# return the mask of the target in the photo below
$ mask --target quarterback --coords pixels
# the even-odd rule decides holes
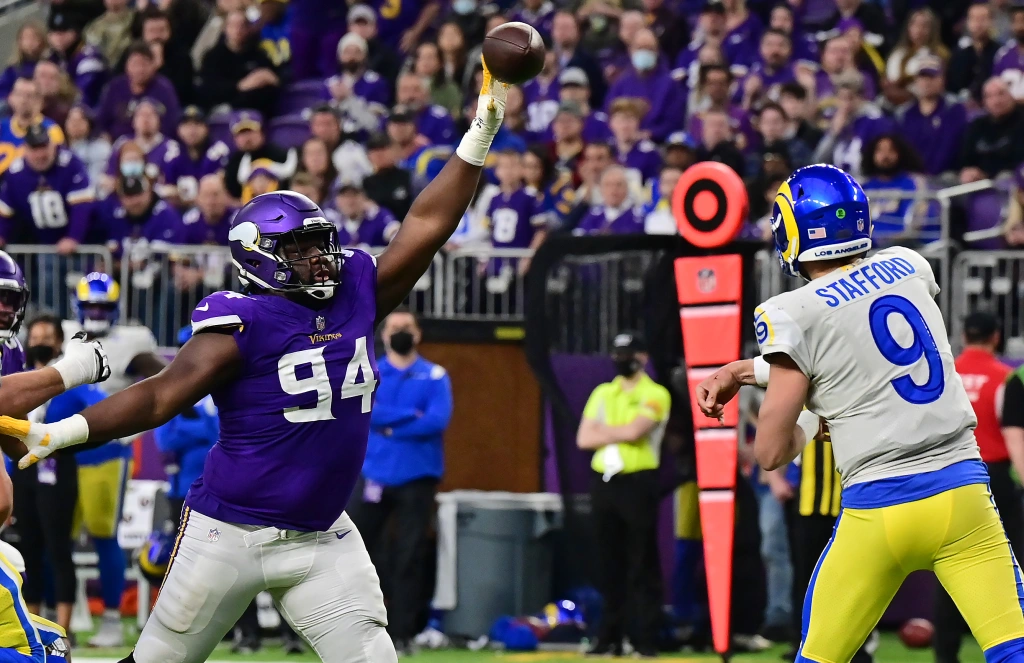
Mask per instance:
[[[963,615],[990,663],[1024,662],[1024,585],[989,491],[987,474],[974,437],[976,418],[955,366],[941,313],[934,299],[939,290],[929,264],[917,252],[897,246],[866,256],[872,245],[867,196],[854,179],[834,166],[814,165],[797,170],[779,189],[773,212],[773,238],[784,272],[810,281],[803,288],[771,298],[755,310],[755,330],[762,358],[733,362],[699,384],[696,396],[705,415],[718,416],[742,383],[767,385],[754,448],[758,463],[768,471],[792,461],[823,418],[830,428],[835,461],[842,480],[842,508],[832,538],[818,562],[805,596],[798,662],[847,663],[867,637],[907,575],[914,570],[933,570]],[[804,406],[816,416],[800,415]]]
[[[388,248],[379,257],[338,247],[338,231],[314,202],[292,191],[260,194],[238,211],[229,233],[230,252],[245,291],[213,293],[196,306],[192,318],[193,335],[166,369],[69,418],[43,425],[9,418],[0,420],[0,432],[14,435],[33,447],[20,463],[23,468],[61,448],[84,443],[97,444],[157,427],[211,393],[220,415],[220,437],[188,494],[172,556],[155,609],[126,663],[204,662],[259,591],[270,591],[283,618],[301,635],[323,661],[341,663],[395,663],[396,651],[385,629],[387,617],[377,576],[361,537],[344,510],[363,465],[378,374],[373,343],[375,326],[405,298],[458,225],[474,193],[489,147],[502,122],[508,85],[493,81],[486,70],[475,119],[456,151],[433,182],[417,198]]]

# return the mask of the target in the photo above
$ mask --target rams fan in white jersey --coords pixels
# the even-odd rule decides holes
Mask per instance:
[[[836,464],[842,479],[842,510],[832,538],[819,561],[805,596],[798,662],[843,663],[851,660],[910,571],[932,569],[962,613],[990,663],[1024,663],[1024,584],[990,495],[987,473],[973,436],[976,418],[955,366],[942,317],[934,298],[939,290],[928,262],[911,249],[891,247],[866,258],[872,242],[867,196],[854,179],[834,166],[816,165],[797,170],[778,191],[773,214],[773,236],[784,272],[810,281],[800,289],[774,297],[755,309],[755,329],[763,358],[732,363],[700,384],[696,394],[703,413],[717,417],[742,383],[767,385],[754,448],[758,463],[767,471],[790,463],[817,429],[817,417],[799,417],[804,407],[828,422]]]

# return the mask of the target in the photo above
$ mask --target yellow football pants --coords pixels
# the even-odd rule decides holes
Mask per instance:
[[[1020,573],[986,484],[975,484],[947,491],[922,500],[876,509],[843,509],[831,540],[821,556],[807,592],[803,608],[803,642],[796,662],[847,663],[876,625],[906,576],[914,570],[933,570],[958,607],[989,662],[1024,661],[1024,593]]]

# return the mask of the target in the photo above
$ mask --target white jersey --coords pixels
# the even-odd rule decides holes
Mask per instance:
[[[773,297],[755,310],[755,328],[762,355],[785,353],[812,381],[806,408],[825,419],[829,425],[834,456],[844,487],[859,483],[938,470],[964,460],[981,459],[973,434],[977,421],[955,365],[941,313],[934,299],[939,289],[928,261],[912,250],[896,246],[816,279],[800,289]]]
[[[151,330],[144,326],[136,325],[114,325],[108,333],[98,339],[101,343],[109,359],[111,371],[110,377],[98,385],[108,396],[119,392],[135,383],[140,376],[128,374],[129,366],[134,359],[141,354],[157,352],[157,342]],[[82,328],[78,322],[65,320],[62,325],[65,337],[69,339]]]

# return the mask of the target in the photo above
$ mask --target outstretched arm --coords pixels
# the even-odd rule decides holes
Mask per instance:
[[[156,376],[142,381],[84,410],[81,414],[49,424],[33,424],[8,418],[0,418],[0,432],[23,439],[31,447],[27,456],[21,459],[19,466],[25,467],[61,448],[91,442],[99,443],[136,434],[162,425],[184,409],[193,406],[197,401],[235,373],[242,359],[233,335],[211,331],[197,334],[184,345],[170,364]]]
[[[487,152],[503,118],[508,86],[493,79],[484,65],[484,81],[478,102],[477,115],[456,151],[433,181],[418,195],[395,237],[377,260],[377,320],[381,320],[403,301],[430,265],[434,256],[444,245],[458,226],[473,197]]]
[[[767,386],[768,381],[769,365],[762,357],[735,361],[723,367],[701,382],[695,390],[699,408],[708,418],[721,418],[726,404],[736,395],[741,386]]]

